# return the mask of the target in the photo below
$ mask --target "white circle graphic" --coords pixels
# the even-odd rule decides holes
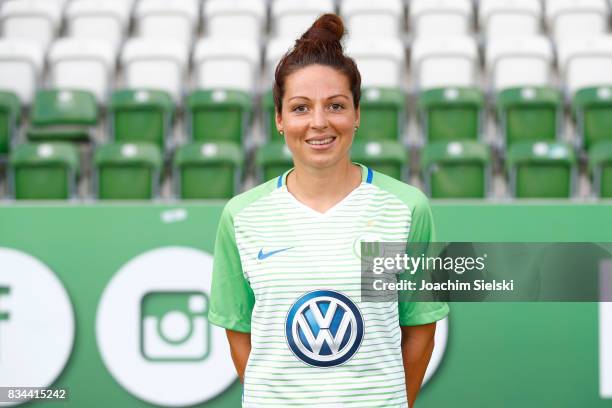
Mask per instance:
[[[163,247],[146,252],[132,259],[116,273],[104,291],[97,310],[96,333],[98,345],[105,365],[114,378],[128,391],[140,399],[154,404],[172,407],[186,406],[201,403],[214,397],[226,390],[237,378],[224,330],[211,325],[206,318],[206,298],[210,292],[212,277],[212,256],[197,249],[182,247]],[[160,319],[172,310],[184,313],[190,318],[190,332],[179,345],[168,341],[168,332],[163,337],[159,330],[174,331],[170,338],[178,338],[184,328],[172,317],[170,323],[160,324]],[[164,300],[164,295],[169,301],[150,304],[158,298]],[[179,299],[181,306],[168,306]]]
[[[423,385],[429,381],[440,365],[444,355],[448,341],[448,335],[449,329],[448,316],[437,322],[434,343],[434,349],[422,383]]]
[[[23,252],[7,248],[0,248],[0,387],[49,387],[61,373],[70,356],[73,345],[75,329],[74,314],[70,300],[64,287],[53,271],[37,259]],[[0,406],[16,405],[16,403],[0,403]]]

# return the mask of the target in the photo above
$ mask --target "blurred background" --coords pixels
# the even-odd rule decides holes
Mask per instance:
[[[210,326],[194,341],[193,325],[205,318],[216,227],[225,200],[293,167],[291,155],[275,128],[271,91],[274,68],[281,57],[322,12],[339,12],[348,30],[344,50],[356,61],[362,75],[361,124],[353,145],[352,159],[421,188],[431,199],[440,241],[553,242],[612,242],[612,36],[609,31],[612,2],[603,0],[0,0],[0,386],[34,386],[70,389],[70,398],[60,403],[73,406],[173,406],[240,407],[240,392],[222,331]],[[438,359],[420,398],[418,407],[460,406],[531,407],[612,407],[612,310],[609,303],[541,304],[482,304],[456,304],[439,332]]]

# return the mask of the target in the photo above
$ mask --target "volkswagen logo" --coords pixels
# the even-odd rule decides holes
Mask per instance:
[[[303,295],[293,304],[288,313],[285,324],[285,333],[289,347],[295,356],[307,364],[318,367],[331,367],[341,365],[350,359],[360,347],[364,333],[364,323],[363,318],[357,306],[346,296],[338,292],[330,290],[317,290]]]

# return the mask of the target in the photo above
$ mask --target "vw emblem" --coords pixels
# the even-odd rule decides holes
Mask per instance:
[[[285,333],[289,347],[295,356],[307,364],[318,367],[331,367],[341,365],[350,359],[360,347],[364,333],[364,323],[363,318],[357,306],[346,296],[338,292],[330,290],[317,290],[303,295],[293,304],[288,313],[285,325]]]

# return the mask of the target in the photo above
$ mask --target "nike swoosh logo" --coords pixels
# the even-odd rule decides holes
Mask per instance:
[[[284,248],[277,250],[272,251],[265,253],[263,252],[263,248],[259,250],[258,257],[257,255],[258,260],[263,260],[269,257],[278,253],[283,252],[287,250],[291,249],[291,247],[286,247],[288,248]]]

